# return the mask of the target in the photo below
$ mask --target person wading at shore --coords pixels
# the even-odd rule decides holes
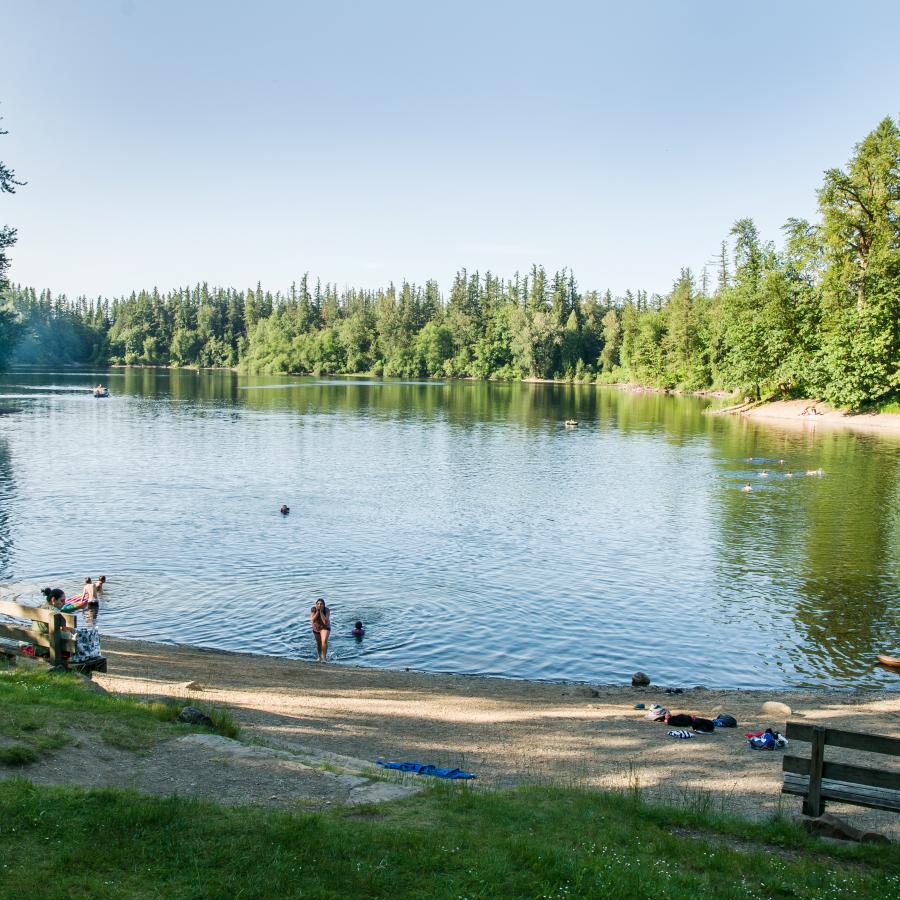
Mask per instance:
[[[310,619],[313,633],[316,641],[317,653],[317,661],[327,662],[328,642],[331,628],[330,617],[330,609],[326,607],[323,598],[318,598],[310,611]]]

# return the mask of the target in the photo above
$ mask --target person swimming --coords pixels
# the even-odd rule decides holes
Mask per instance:
[[[753,491],[753,487],[748,483],[747,483],[740,489],[744,492],[751,492]]]
[[[103,592],[104,586],[106,582],[106,575],[100,575],[95,583],[95,594],[98,595]]]
[[[290,507],[285,504],[283,504],[280,509],[280,513],[285,516],[289,514],[290,512]]]
[[[354,623],[354,627],[350,634],[356,638],[362,638],[365,633],[365,629],[361,621],[357,621]]]

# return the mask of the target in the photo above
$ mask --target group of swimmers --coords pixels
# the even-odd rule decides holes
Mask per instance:
[[[310,621],[316,645],[317,662],[327,662],[328,642],[332,628],[331,623],[331,610],[326,606],[323,598],[318,598],[310,611]],[[351,635],[359,640],[365,635],[365,628],[362,622],[357,620],[354,625]]]
[[[825,474],[823,469],[819,468],[818,469],[806,470],[805,475],[811,477],[820,477]],[[748,482],[740,489],[744,492],[752,492],[755,488]],[[758,472],[760,478],[768,478],[770,473],[765,470]],[[783,474],[783,478],[793,478],[795,473],[791,471],[788,471]],[[779,458],[778,465],[785,465],[785,460]],[[753,463],[753,458],[746,460]]]
[[[105,575],[100,575],[95,582],[91,577],[85,577],[84,588],[81,594],[67,599],[63,589],[45,587],[41,591],[50,607],[61,609],[69,604],[83,604],[85,623],[88,627],[93,627],[99,614],[99,595],[102,594],[107,580]]]

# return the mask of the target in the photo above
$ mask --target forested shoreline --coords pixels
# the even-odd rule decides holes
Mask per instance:
[[[73,363],[234,367],[250,373],[363,373],[399,377],[535,378],[634,382],[658,388],[743,390],[755,396],[815,396],[847,409],[887,403],[900,396],[900,127],[887,117],[858,146],[846,168],[827,170],[819,195],[818,221],[789,220],[782,249],[762,237],[751,219],[737,220],[722,245],[714,271],[698,277],[683,268],[666,296],[581,289],[572,270],[548,273],[539,264],[510,278],[460,269],[446,294],[433,279],[420,286],[406,281],[376,289],[343,289],[303,276],[286,290],[273,292],[260,285],[243,290],[199,284],[162,293],[155,288],[112,299],[70,298],[13,284],[5,288],[0,335],[3,364]]]

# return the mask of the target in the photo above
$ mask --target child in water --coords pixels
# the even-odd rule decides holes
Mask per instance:
[[[95,627],[99,609],[99,602],[97,598],[97,587],[93,582],[90,576],[85,579],[83,598],[88,601],[83,613],[84,623],[87,627]]]
[[[351,632],[352,636],[358,639],[363,637],[365,633],[365,629],[361,621],[356,621],[353,629]]]

